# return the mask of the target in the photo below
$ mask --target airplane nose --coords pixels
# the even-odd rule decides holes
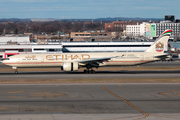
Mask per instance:
[[[2,61],[1,61],[4,65],[6,63],[11,59],[7,58],[6,59],[2,59]]]
[[[1,63],[4,63],[2,64],[6,63],[6,60],[2,60]]]

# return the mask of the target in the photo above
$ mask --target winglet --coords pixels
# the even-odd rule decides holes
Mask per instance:
[[[167,46],[169,38],[172,32],[172,30],[166,30],[166,31],[162,33],[159,37],[160,38],[157,38],[155,42],[151,45],[149,49],[146,50],[146,52],[154,52],[157,53],[155,52],[162,53],[163,53],[165,49],[166,45]]]

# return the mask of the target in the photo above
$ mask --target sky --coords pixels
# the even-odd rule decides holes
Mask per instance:
[[[164,18],[165,15],[175,15],[175,19],[180,19],[180,9],[179,4],[180,6],[180,0],[0,0],[0,18],[44,18],[65,19],[89,19],[113,17],[131,17],[152,18]]]

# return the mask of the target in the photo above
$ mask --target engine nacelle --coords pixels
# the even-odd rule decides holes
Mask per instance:
[[[77,71],[79,68],[78,62],[64,62],[63,65],[62,70],[65,71]]]

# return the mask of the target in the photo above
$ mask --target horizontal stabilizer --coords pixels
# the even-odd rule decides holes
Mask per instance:
[[[156,56],[153,58],[158,58],[162,59],[169,58],[169,56],[172,54],[165,54],[167,55],[162,55]]]

